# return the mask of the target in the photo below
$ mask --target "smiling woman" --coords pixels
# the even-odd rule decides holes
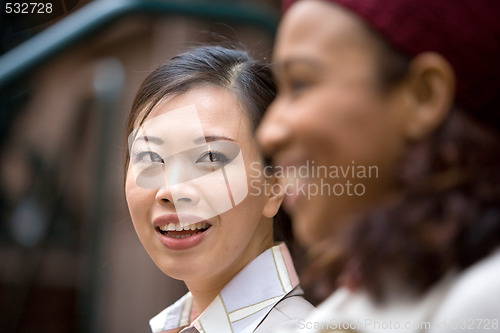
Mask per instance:
[[[264,188],[272,185],[273,179],[262,175],[251,183],[262,190],[258,195],[249,193],[247,171],[254,162],[262,165],[263,159],[253,135],[254,128],[276,93],[269,69],[264,65],[252,59],[244,52],[212,46],[197,49],[172,58],[146,78],[135,99],[128,123],[128,144],[129,152],[126,167],[126,198],[135,229],[144,247],[157,266],[167,275],[184,281],[191,292],[149,321],[153,332],[191,332],[195,329],[207,333],[242,332],[269,332],[274,326],[294,324],[311,310],[312,306],[304,298],[287,247],[275,235],[282,225],[274,225],[273,219],[280,207],[283,197],[282,193],[265,194]]]
[[[357,165],[376,166],[378,176],[363,180],[367,191],[360,196],[342,192],[336,196],[295,191],[284,204],[292,218],[294,230],[302,243],[310,248],[314,260],[310,270],[312,279],[326,301],[299,328],[301,332],[349,331],[368,332],[455,332],[467,329],[477,332],[498,331],[500,315],[500,160],[500,66],[498,61],[500,28],[500,2],[495,0],[292,0],[278,31],[273,59],[279,93],[271,105],[258,131],[259,142],[277,167],[302,168],[310,164],[347,167],[354,161]],[[302,188],[323,187],[323,179],[298,176]],[[343,180],[353,182],[354,174],[344,173]],[[338,181],[334,176],[324,185],[334,185]]]

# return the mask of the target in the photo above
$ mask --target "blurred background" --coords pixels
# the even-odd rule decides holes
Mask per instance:
[[[0,332],[62,332],[149,332],[148,320],[187,291],[182,283],[166,277],[150,260],[135,234],[125,203],[123,190],[124,126],[136,90],[148,73],[170,57],[191,47],[224,40],[242,42],[258,59],[270,58],[274,32],[279,18],[280,0],[213,1],[205,0],[54,0],[38,2],[35,9],[28,1],[1,2],[0,23],[1,37],[0,54]]]

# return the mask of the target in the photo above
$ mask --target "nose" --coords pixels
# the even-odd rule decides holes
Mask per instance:
[[[287,121],[285,112],[286,104],[277,98],[269,107],[257,130],[256,136],[265,156],[272,156],[282,149],[287,144],[291,137],[291,129]]]
[[[200,193],[194,184],[186,178],[184,182],[181,181],[182,176],[180,174],[182,171],[183,167],[181,163],[173,163],[169,168],[163,167],[163,174],[164,180],[162,188],[158,189],[155,198],[158,203],[163,204],[173,203],[174,205],[179,204],[189,204],[196,205],[200,200]]]
[[[157,191],[155,198],[157,202],[163,205],[168,204],[185,204],[196,205],[200,200],[200,195],[198,191],[195,187],[188,183],[175,184],[176,185],[163,187]]]

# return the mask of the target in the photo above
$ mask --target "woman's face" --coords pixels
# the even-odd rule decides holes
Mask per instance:
[[[309,245],[338,230],[352,214],[371,205],[392,188],[394,165],[404,143],[400,130],[400,117],[397,111],[401,97],[396,88],[390,92],[382,93],[377,76],[377,61],[380,51],[376,42],[354,16],[337,6],[325,1],[299,1],[287,12],[280,26],[273,57],[274,70],[278,86],[278,96],[270,107],[258,131],[258,138],[265,152],[272,156],[277,171],[288,171],[290,185],[284,205],[292,217],[296,236],[304,243]]]
[[[224,285],[245,265],[273,244],[273,232],[272,217],[281,203],[270,200],[265,191],[262,173],[249,171],[261,166],[261,156],[245,111],[233,93],[223,88],[207,86],[193,89],[159,103],[141,126],[137,126],[129,139],[130,159],[126,182],[126,198],[134,226],[143,245],[157,266],[167,275],[190,282]]]

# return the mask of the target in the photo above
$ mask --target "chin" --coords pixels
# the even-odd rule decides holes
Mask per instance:
[[[180,264],[173,267],[167,267],[161,268],[161,271],[166,275],[174,279],[179,280],[185,281],[188,280],[197,274],[199,274],[199,271],[193,269],[193,265]]]

